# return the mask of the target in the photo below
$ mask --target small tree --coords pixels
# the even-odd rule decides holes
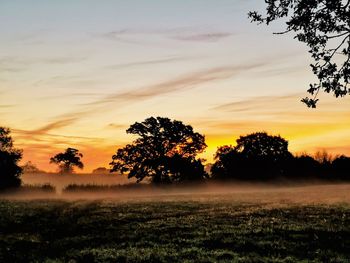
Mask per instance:
[[[18,164],[22,157],[22,151],[18,149],[14,148],[13,141],[12,137],[10,135],[11,131],[8,128],[0,127],[0,189],[15,187],[19,187],[21,185],[21,181],[20,177],[22,173],[22,168]]]
[[[64,153],[60,153],[56,155],[50,159],[50,163],[58,164],[60,173],[65,174],[70,174],[74,172],[74,167],[79,167],[77,168],[83,169],[84,168],[84,164],[82,163],[81,159],[84,155],[79,152],[79,150],[72,148],[67,148],[65,152]]]
[[[25,174],[31,174],[44,173],[44,171],[40,170],[37,166],[30,161],[27,162],[27,163],[22,166],[23,172]]]
[[[92,171],[92,174],[109,174],[110,172],[110,170],[104,167],[100,167],[95,169]]]
[[[151,117],[140,123],[138,122],[130,126],[126,133],[137,135],[138,138],[123,148],[119,149],[112,159],[111,165],[112,167],[111,172],[118,171],[122,173],[127,173],[129,178],[135,177],[138,183],[148,177],[155,183],[167,183],[188,180],[203,179],[206,175],[201,160],[196,159],[197,154],[203,152],[206,147],[204,136],[193,131],[193,128],[189,125],[184,125],[181,121],[171,120],[167,118],[157,117],[158,118]]]

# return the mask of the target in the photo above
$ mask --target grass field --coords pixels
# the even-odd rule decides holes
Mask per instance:
[[[286,204],[277,206],[266,203],[250,203],[238,202],[218,196],[193,200],[186,198],[163,199],[159,201],[147,199],[124,202],[112,200],[98,201],[60,201],[56,200],[14,201],[0,201],[0,262],[213,262],[350,262],[350,204],[309,205]]]

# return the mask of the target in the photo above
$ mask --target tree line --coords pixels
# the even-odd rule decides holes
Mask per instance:
[[[148,181],[157,184],[163,184],[209,180],[234,180],[267,181],[275,180],[279,178],[296,179],[312,179],[345,180],[350,179],[350,158],[343,155],[333,158],[326,153],[320,153],[314,157],[306,154],[294,155],[288,150],[288,141],[280,136],[270,135],[265,132],[257,132],[242,136],[237,139],[235,146],[227,145],[219,147],[214,157],[214,163],[209,172],[205,170],[204,160],[197,156],[206,149],[205,136],[195,131],[191,125],[186,125],[181,121],[160,117],[151,117],[141,122],[135,122],[125,132],[136,136],[136,140],[117,150],[110,163],[110,172],[118,172],[122,174],[127,174],[128,178],[135,178],[137,182]],[[22,167],[18,164],[22,157],[22,151],[15,148],[8,128],[0,128],[0,189],[20,186],[21,182]],[[51,157],[50,162],[58,165],[61,174],[73,173],[75,167],[82,169],[84,165],[82,161],[83,155],[77,149],[69,148],[64,152]]]

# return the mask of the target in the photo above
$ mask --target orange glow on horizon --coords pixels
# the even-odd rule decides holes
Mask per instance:
[[[271,134],[280,135],[289,141],[289,150],[295,154],[305,152],[309,154],[313,154],[318,151],[325,150],[334,155],[344,154],[350,156],[350,138],[344,141],[344,137],[350,132],[345,125],[334,126],[334,130],[330,131],[328,126],[316,126],[311,129],[306,127],[302,129],[286,126],[279,127],[280,132],[271,132],[277,128],[267,129],[259,129],[252,124],[252,128],[243,132],[234,134],[210,134],[206,135],[207,148],[199,157],[206,159],[207,163],[213,162],[214,155],[218,147],[225,145],[236,145],[236,140],[240,135],[244,135],[258,131],[265,131]],[[77,173],[88,173],[99,167],[109,168],[109,164],[112,159],[112,156],[119,147],[122,147],[129,142],[120,145],[99,147],[98,145],[89,145],[77,144],[73,146],[82,152],[84,156],[82,160],[85,166],[83,170],[76,170]],[[35,146],[31,144],[26,145],[25,140],[21,143],[17,143],[16,146],[24,150],[24,156],[22,163],[31,161],[41,169],[50,172],[56,172],[58,168],[54,165],[49,163],[49,159],[55,154],[62,151],[67,147],[71,147],[73,145],[68,144],[62,147],[52,146]]]

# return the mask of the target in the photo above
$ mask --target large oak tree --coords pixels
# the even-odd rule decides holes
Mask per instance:
[[[111,171],[118,171],[122,173],[127,173],[129,178],[136,178],[138,183],[146,178],[150,178],[153,183],[165,183],[195,180],[204,178],[206,174],[200,159],[195,159],[199,153],[203,152],[206,147],[204,136],[194,131],[190,125],[186,125],[179,121],[161,117],[151,117],[142,122],[137,122],[130,126],[126,133],[132,134],[138,137],[131,143],[122,148],[118,149],[116,153],[112,158],[111,167]]]

